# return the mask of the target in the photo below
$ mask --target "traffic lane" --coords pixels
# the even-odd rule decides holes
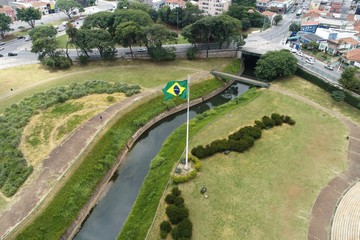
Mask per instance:
[[[301,57],[297,55],[294,54],[297,59],[299,64],[307,69],[316,73],[330,80],[335,83],[338,83],[338,79],[339,79],[341,75],[341,71],[339,71],[336,67],[334,70],[330,70],[324,67],[327,65],[317,59],[314,64],[313,64],[306,62],[306,57]]]

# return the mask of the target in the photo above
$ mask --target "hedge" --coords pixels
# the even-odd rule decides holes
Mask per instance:
[[[345,102],[354,107],[360,110],[360,99],[352,95],[348,90],[342,89],[341,88],[326,82],[318,77],[309,73],[305,71],[300,68],[297,68],[297,70],[295,74],[316,85],[331,94],[335,91],[343,91],[345,95],[344,102]]]

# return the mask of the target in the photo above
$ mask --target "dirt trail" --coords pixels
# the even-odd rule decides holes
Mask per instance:
[[[290,96],[297,99],[340,119],[349,130],[348,162],[348,169],[341,173],[329,182],[328,185],[323,188],[317,198],[313,206],[308,229],[308,240],[329,240],[330,235],[331,224],[339,224],[335,222],[331,223],[333,217],[336,210],[337,205],[349,188],[359,181],[360,177],[360,148],[359,144],[360,134],[360,126],[350,120],[343,115],[339,113],[324,107],[304,97],[300,96],[281,88],[272,86],[270,90]],[[360,211],[360,209],[354,209],[354,211]]]

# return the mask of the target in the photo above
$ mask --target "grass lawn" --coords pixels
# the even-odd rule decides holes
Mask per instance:
[[[295,126],[284,125],[263,132],[262,138],[256,142],[253,148],[241,154],[232,152],[228,155],[218,154],[201,161],[203,168],[198,176],[193,180],[187,183],[179,185],[186,204],[190,212],[190,218],[193,223],[193,239],[253,239],[306,239],[307,231],[311,209],[320,191],[332,178],[345,169],[347,156],[347,129],[338,119],[296,100],[278,93],[265,90],[263,94],[248,104],[237,108],[213,121],[200,131],[191,139],[190,148],[202,144],[207,144],[216,139],[221,139],[243,126],[252,125],[255,119],[259,119],[264,115],[269,115],[274,112],[291,116],[296,122]],[[165,218],[163,203],[159,210],[154,224],[148,239],[159,239],[159,224]],[[203,185],[207,186],[209,198],[205,199],[199,192]]]
[[[357,109],[344,102],[338,102],[334,101],[329,93],[317,86],[297,76],[292,76],[290,77],[284,78],[273,82],[272,84],[291,91],[296,93],[302,96],[304,96],[321,105],[325,107],[341,113],[346,116],[350,118],[350,119],[360,125],[360,110]]]
[[[124,99],[125,95],[121,93],[115,93],[110,95],[114,97],[114,101],[109,102],[107,99],[108,94],[95,94],[83,97],[79,99],[71,100],[67,101],[66,103],[58,104],[33,116],[23,131],[22,140],[20,144],[20,148],[28,163],[35,166],[43,160],[52,151],[54,147],[59,145],[68,135],[85,121],[89,119],[98,113],[103,111],[111,105]]]
[[[221,59],[200,60],[194,61],[181,60],[165,63],[155,63],[148,61],[131,61],[101,62],[93,62],[86,66],[82,66],[74,65],[71,69],[64,71],[51,71],[40,65],[28,65],[0,70],[0,100],[3,95],[12,94],[6,98],[1,100],[0,105],[0,114],[8,106],[19,101],[25,97],[30,96],[37,92],[44,91],[53,87],[68,84],[75,82],[84,82],[88,80],[103,80],[115,82],[125,82],[131,84],[138,84],[145,88],[149,88],[161,85],[170,80],[186,78],[187,74],[190,74],[201,71],[208,71],[230,63],[234,59]],[[15,92],[9,92],[12,87]]]

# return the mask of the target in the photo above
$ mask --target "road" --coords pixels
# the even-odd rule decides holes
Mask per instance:
[[[278,25],[265,30],[250,34],[246,40],[246,44],[243,48],[256,52],[263,53],[272,50],[288,49],[289,45],[284,45],[289,34],[288,28],[292,22],[299,20],[295,18],[296,13],[289,12],[283,15],[283,20],[278,23]],[[30,52],[31,46],[31,41],[27,42],[23,39],[16,39],[9,41],[2,47],[6,48],[0,52],[4,57],[0,58],[0,69],[3,68],[37,62],[37,55]],[[299,64],[309,70],[326,78],[330,81],[336,83],[342,73],[336,68],[332,71],[325,68],[325,63],[318,61],[313,64],[307,64],[303,58],[296,56],[299,60]],[[116,3],[107,2],[102,0],[99,0],[97,6],[85,8],[84,15],[88,15],[96,12],[108,10],[115,7]],[[51,15],[43,16],[43,18],[37,22],[37,25],[53,22],[59,20],[68,20],[68,17],[61,13],[57,13]],[[175,46],[177,52],[185,52],[190,46],[190,44],[179,44]],[[117,56],[125,56],[125,54],[129,52],[129,48],[117,48]],[[70,50],[70,55],[74,60],[78,55],[76,50]],[[18,54],[18,56],[9,57],[8,52],[14,52]],[[97,57],[96,51],[90,55],[95,58]],[[81,20],[80,22],[77,27],[81,26]],[[25,24],[23,23],[15,23],[18,24]],[[64,35],[64,32],[59,33]]]
[[[289,45],[285,44],[287,38],[290,34],[288,30],[291,23],[299,20],[295,17],[296,13],[289,12],[283,15],[283,20],[279,22],[278,26],[274,26],[264,31],[260,31],[250,34],[246,40],[246,44],[243,48],[244,50],[251,51],[257,53],[262,54],[268,51],[271,51],[283,49],[290,49]],[[341,75],[341,71],[336,66],[333,71],[329,70],[325,68],[326,63],[317,60],[314,64],[310,64],[306,62],[305,58],[301,58],[301,57],[294,54],[298,60],[298,64],[308,70],[321,76],[325,78],[331,82],[336,84]],[[307,4],[305,1],[304,6]]]

